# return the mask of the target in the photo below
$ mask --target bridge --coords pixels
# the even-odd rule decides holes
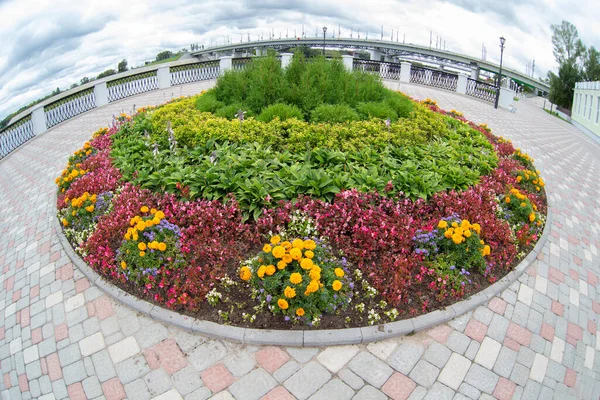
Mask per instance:
[[[324,47],[341,49],[364,50],[369,51],[372,60],[381,61],[382,55],[387,62],[396,59],[424,62],[445,66],[470,73],[472,79],[477,79],[481,69],[495,74],[499,73],[499,65],[491,62],[466,55],[419,45],[369,39],[347,38],[315,38],[285,38],[233,43],[201,49],[190,53],[194,57],[205,59],[216,57],[226,54],[239,55],[257,50],[257,54],[261,54],[269,48],[280,50],[303,46],[310,47]],[[549,92],[549,84],[542,82],[513,69],[508,69],[503,66],[503,75],[520,84],[546,92]]]

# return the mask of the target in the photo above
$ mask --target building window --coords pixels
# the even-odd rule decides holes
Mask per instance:
[[[579,114],[583,117],[585,117],[585,115],[587,107],[587,97],[588,97],[586,93],[583,107],[583,112]]]
[[[579,101],[578,103],[577,114],[581,115],[581,104],[583,99],[582,98],[582,94],[579,94]]]
[[[593,95],[590,95],[589,105],[588,108],[587,118],[591,123],[592,117],[591,118],[592,111]]]
[[[595,121],[597,125],[600,121],[600,96],[598,96],[597,99],[597,108],[596,121]]]

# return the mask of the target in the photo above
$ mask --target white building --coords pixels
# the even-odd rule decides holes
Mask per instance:
[[[581,130],[591,132],[600,138],[600,81],[596,82],[578,82],[575,87],[572,111],[571,116],[573,124]]]

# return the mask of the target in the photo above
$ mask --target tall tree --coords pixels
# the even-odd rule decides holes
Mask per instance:
[[[586,81],[600,81],[600,53],[594,46],[590,46],[585,55],[583,63],[583,76]]]
[[[571,109],[573,101],[575,83],[581,80],[580,68],[573,62],[564,62],[559,68],[557,75],[549,71],[550,85],[549,100],[553,103],[565,108]]]
[[[552,34],[553,53],[558,64],[561,65],[566,62],[575,61],[585,54],[585,47],[579,38],[577,29],[574,25],[567,21],[563,20],[561,25],[551,25]]]
[[[126,59],[123,59],[122,61],[118,63],[118,71],[119,73],[124,72],[128,70],[128,64]]]

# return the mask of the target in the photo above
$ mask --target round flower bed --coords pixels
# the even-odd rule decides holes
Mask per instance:
[[[277,329],[338,328],[377,324],[415,316],[445,306],[479,291],[503,276],[527,254],[542,233],[546,211],[544,183],[530,158],[505,139],[494,136],[487,126],[470,123],[458,111],[444,112],[431,99],[420,103],[385,89],[372,75],[345,72],[339,61],[318,60],[312,63],[297,57],[285,71],[270,59],[261,60],[244,72],[228,73],[207,93],[118,117],[109,129],[101,129],[71,157],[58,182],[58,216],[73,247],[93,269],[130,293],[157,304],[202,319],[248,327]],[[315,93],[335,93],[314,100]]]

